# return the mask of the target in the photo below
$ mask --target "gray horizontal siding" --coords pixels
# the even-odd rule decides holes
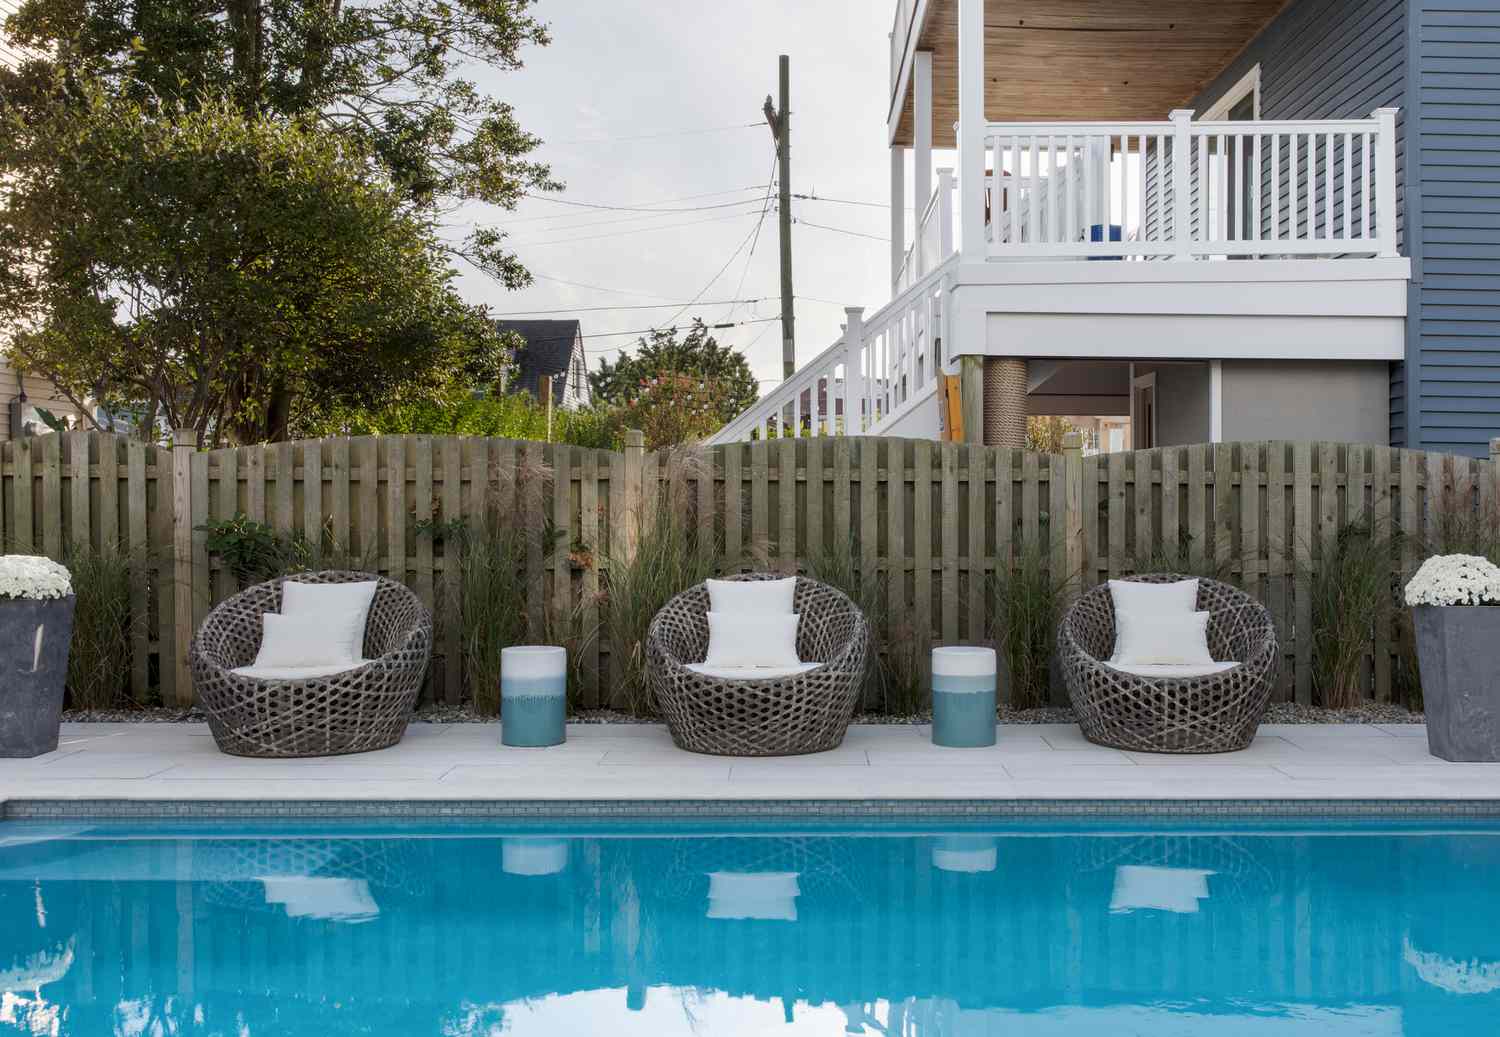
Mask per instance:
[[[1416,411],[1412,425],[1422,447],[1484,456],[1491,438],[1500,434],[1500,0],[1413,0],[1416,128],[1412,169],[1421,205],[1420,241],[1414,257],[1416,289],[1409,319],[1418,356]]]
[[[1285,9],[1220,75],[1186,106],[1201,110],[1208,108],[1258,63],[1261,69],[1261,116],[1266,119],[1364,118],[1380,107],[1399,107],[1397,122],[1397,245],[1408,255],[1406,212],[1406,108],[1409,10],[1407,0],[1301,0]],[[1406,367],[1393,363],[1390,380],[1390,437],[1395,446],[1407,442]],[[1342,182],[1337,182],[1334,200],[1342,227]],[[1284,197],[1281,212],[1274,214],[1284,234],[1288,214]],[[1264,190],[1263,226],[1270,226],[1269,197]],[[1361,191],[1357,172],[1351,188],[1356,199]],[[1299,219],[1305,220],[1305,204],[1299,207]],[[1269,177],[1269,154],[1262,164]],[[1287,158],[1283,147],[1283,184]]]

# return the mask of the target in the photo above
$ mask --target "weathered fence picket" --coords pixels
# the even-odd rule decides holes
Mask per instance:
[[[438,633],[428,695],[451,704],[465,698],[458,552],[445,531],[493,512],[529,533],[521,569],[533,628],[567,640],[575,651],[582,703],[610,704],[621,664],[603,632],[611,567],[631,557],[655,499],[693,508],[691,535],[716,542],[725,571],[760,567],[807,572],[842,554],[885,604],[886,635],[912,642],[985,642],[995,631],[994,580],[1029,546],[1071,592],[1151,563],[1233,579],[1268,605],[1280,631],[1283,654],[1278,696],[1306,702],[1315,698],[1309,581],[1348,525],[1368,522],[1405,533],[1390,557],[1392,590],[1453,522],[1495,521],[1500,464],[1382,447],[1278,442],[1199,445],[1084,458],[1075,448],[1057,455],[910,440],[846,437],[734,443],[695,456],[646,451],[634,433],[623,452],[457,437],[365,437],[199,451],[185,431],[170,449],[92,432],[19,439],[0,447],[0,531],[6,550],[50,553],[125,549],[136,562],[130,588],[136,614],[127,687],[136,699],[190,704],[187,641],[209,607],[237,589],[237,577],[208,552],[204,522],[244,514],[304,540],[313,557],[375,570],[410,584],[434,609]],[[1363,683],[1370,698],[1388,701],[1409,677],[1409,636],[1394,598],[1374,622]]]

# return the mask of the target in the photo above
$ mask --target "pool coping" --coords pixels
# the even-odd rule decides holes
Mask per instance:
[[[1267,818],[1461,818],[1500,819],[1500,799],[957,799],[567,800],[219,800],[63,799],[19,798],[0,802],[0,821],[28,820],[77,821],[192,819],[426,819],[440,818],[541,819],[759,819],[876,818],[989,819],[1111,817],[1258,819]]]

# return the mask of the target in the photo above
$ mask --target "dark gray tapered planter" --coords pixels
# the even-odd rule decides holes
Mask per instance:
[[[1500,762],[1500,606],[1413,606],[1414,625],[1430,753],[1441,759],[1458,762]]]
[[[0,757],[32,757],[56,750],[73,622],[75,596],[56,599],[0,599]]]

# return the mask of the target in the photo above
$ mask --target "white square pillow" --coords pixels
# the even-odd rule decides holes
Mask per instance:
[[[328,652],[328,663],[355,662],[362,658],[367,618],[378,586],[376,581],[367,581],[337,584],[308,584],[289,580],[282,584],[281,615],[316,620],[331,643]]]
[[[722,613],[775,613],[788,614],[792,612],[796,582],[795,576],[783,579],[735,581],[710,579],[706,580],[710,601],[710,611]]]
[[[326,669],[330,667],[355,668],[361,661],[358,656],[347,658],[334,654],[338,649],[332,638],[342,624],[327,622],[328,618],[315,615],[288,616],[274,613],[264,613],[261,645],[251,670],[275,670]]]
[[[1199,580],[1191,579],[1163,584],[1157,584],[1114,579],[1107,581],[1116,614],[1126,611],[1154,615],[1173,613],[1182,614],[1196,611]]]
[[[1148,665],[1210,665],[1214,662],[1208,648],[1206,630],[1211,613],[1202,611],[1179,614],[1150,614],[1138,612],[1117,612],[1115,618],[1116,639],[1114,655],[1110,661],[1119,666]]]
[[[725,613],[710,611],[707,615],[710,636],[707,654],[704,665],[717,668],[730,667],[795,667],[800,665],[796,643],[799,615],[795,613]]]

